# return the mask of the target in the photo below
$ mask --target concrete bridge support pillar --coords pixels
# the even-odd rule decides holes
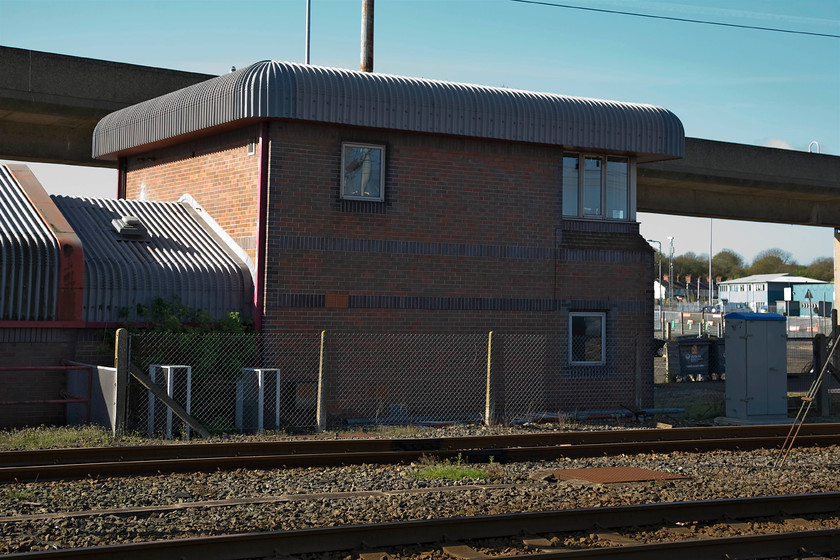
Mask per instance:
[[[838,294],[837,285],[840,280],[840,228],[835,228],[834,231],[834,293],[834,307],[836,308],[838,300]]]

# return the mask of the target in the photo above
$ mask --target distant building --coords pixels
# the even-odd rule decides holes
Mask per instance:
[[[720,299],[732,303],[743,303],[756,312],[769,311],[794,316],[809,315],[808,309],[812,310],[810,314],[821,316],[829,316],[833,308],[834,292],[834,284],[823,281],[784,273],[753,275],[720,283],[719,287]]]
[[[682,276],[677,274],[672,283],[668,275],[664,275],[661,286],[657,281],[654,281],[654,300],[661,289],[664,299],[673,298],[673,304],[678,302],[696,304],[704,303],[709,301],[709,284],[700,277],[690,275]],[[715,300],[718,294],[718,288],[717,284],[713,284],[712,289],[712,300]]]

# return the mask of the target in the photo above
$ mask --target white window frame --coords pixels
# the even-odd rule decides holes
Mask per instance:
[[[340,195],[342,199],[380,202],[384,201],[385,195],[385,172],[386,150],[385,145],[353,142],[342,142],[341,149],[341,176]],[[346,156],[348,150],[353,148],[372,149],[380,150],[379,181],[379,192],[378,196],[347,194],[345,191],[346,187],[345,180],[347,175],[346,170],[347,161]]]
[[[569,334],[568,342],[569,358],[570,365],[581,366],[600,366],[606,364],[606,313],[602,312],[570,312],[568,328]],[[578,361],[574,360],[574,351],[573,346],[574,342],[573,335],[573,323],[575,317],[598,317],[601,322],[601,355],[599,361]]]
[[[636,220],[636,205],[637,201],[636,186],[636,161],[634,157],[599,155],[601,154],[564,152],[562,158],[578,158],[577,208],[572,211],[563,205],[563,217],[569,219],[603,220],[624,222]],[[626,218],[612,218],[606,215],[607,209],[607,176],[608,162],[612,160],[624,160],[627,164],[627,207]],[[584,205],[585,201],[585,165],[586,159],[597,159],[601,160],[600,195],[599,213],[595,214],[585,213]],[[563,184],[562,188],[565,194],[567,185]]]

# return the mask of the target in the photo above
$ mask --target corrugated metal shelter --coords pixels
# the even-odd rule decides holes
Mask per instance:
[[[353,71],[274,61],[262,61],[248,67],[112,113],[99,122],[93,135],[93,157],[115,159],[117,155],[198,131],[250,119],[290,119],[386,129],[475,137],[563,146],[572,149],[636,155],[640,162],[684,157],[684,131],[680,120],[669,111],[652,105],[617,102]]]
[[[52,198],[81,240],[85,251],[85,277],[84,320],[88,322],[109,322],[125,320],[144,320],[137,313],[138,304],[149,305],[156,296],[168,301],[175,297],[184,305],[220,318],[229,312],[238,312],[247,317],[251,315],[253,303],[253,280],[247,265],[221,242],[202,216],[185,203],[76,198],[57,196]]]
[[[0,165],[0,259],[2,263],[0,270],[0,320],[31,321],[43,321],[56,320],[59,264],[59,249],[57,241],[19,185],[7,166]]]
[[[169,301],[176,298],[184,305],[220,318],[230,312],[237,312],[249,319],[253,312],[254,285],[250,262],[214,221],[187,196],[177,203],[79,198],[47,195],[25,166],[0,166],[0,321],[74,321],[80,324],[144,319],[137,314],[138,304],[148,306],[157,296]],[[61,301],[78,297],[73,293],[83,285],[82,305]],[[63,261],[78,259],[77,271]]]

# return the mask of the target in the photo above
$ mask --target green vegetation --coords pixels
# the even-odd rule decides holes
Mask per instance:
[[[393,438],[421,436],[427,429],[416,425],[372,425],[361,427],[358,431],[380,437]],[[352,434],[352,431],[347,431],[348,434]]]
[[[23,490],[6,489],[6,498],[13,500],[26,500],[31,499],[33,495],[33,491]]]
[[[136,321],[130,321],[130,308],[123,307],[119,309],[118,316],[123,322],[122,326],[133,332],[191,333],[221,332],[232,333],[250,332],[254,329],[251,323],[242,319],[238,312],[230,312],[220,320],[216,320],[206,311],[190,307],[181,303],[180,298],[176,293],[169,301],[159,296],[153,299],[150,305],[137,304],[135,311]]]
[[[257,338],[251,324],[243,321],[238,313],[230,313],[218,321],[214,321],[206,312],[183,305],[176,295],[169,301],[156,297],[149,307],[138,306],[137,315],[145,319],[145,323],[125,326],[137,336],[133,338],[132,361],[144,371],[152,364],[188,364],[192,366],[193,381],[197,386],[204,382],[216,383],[223,379],[234,379],[240,375],[242,366],[255,363]],[[219,432],[229,429],[220,425]],[[208,423],[212,420],[198,418]]]
[[[478,479],[491,479],[499,477],[498,467],[491,456],[488,469],[482,469],[468,466],[464,464],[460,452],[455,461],[447,460],[443,461],[439,461],[431,457],[423,456],[420,461],[420,468],[409,475],[415,478],[456,480],[461,480],[465,478]]]
[[[675,415],[675,419],[693,421],[711,420],[719,416],[723,416],[725,412],[725,388],[723,383],[708,384],[699,382],[695,383],[685,382],[687,383],[675,383],[657,384],[654,388],[654,408],[680,408],[685,409],[683,413]]]
[[[116,438],[103,428],[94,426],[52,427],[40,426],[9,431],[0,432],[0,451],[88,447],[94,447],[118,445],[137,445],[148,441],[138,437],[124,436],[120,438]]]
[[[832,283],[834,274],[833,261],[831,257],[816,258],[810,265],[799,264],[790,253],[778,248],[771,248],[758,253],[751,264],[746,263],[741,255],[729,249],[724,249],[712,257],[712,274],[725,280],[741,278],[746,276],[758,274],[789,273]],[[673,272],[676,277],[683,278],[687,276],[707,278],[709,270],[708,254],[697,255],[692,251],[673,257]],[[664,262],[668,260],[668,255],[658,255],[656,263],[661,256]]]

